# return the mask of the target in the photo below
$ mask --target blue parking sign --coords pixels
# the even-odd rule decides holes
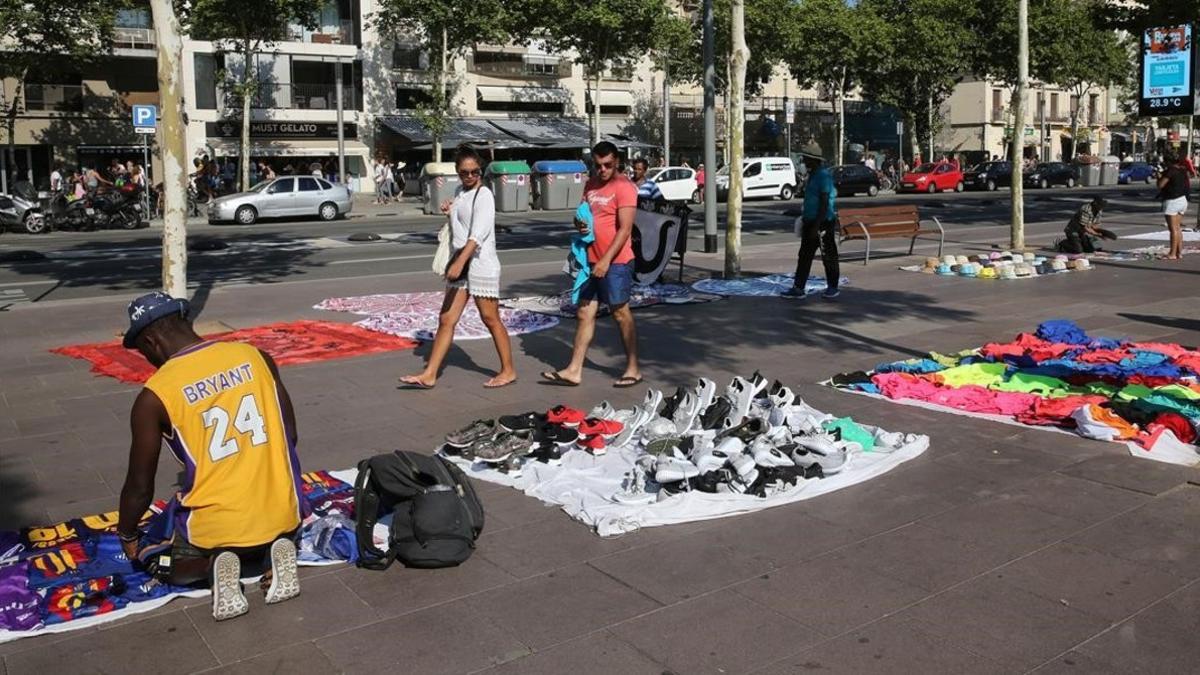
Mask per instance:
[[[134,105],[132,108],[132,117],[133,125],[138,133],[154,133],[157,119],[157,107],[154,105]]]

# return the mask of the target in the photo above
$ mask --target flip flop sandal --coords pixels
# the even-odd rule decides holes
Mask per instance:
[[[542,373],[540,383],[545,385],[575,387],[581,383],[568,380],[555,371],[547,371]]]
[[[614,382],[613,387],[616,388],[628,388],[636,386],[643,382],[643,377],[622,377]]]
[[[508,381],[500,384],[489,384],[486,383],[482,386],[487,389],[497,389],[509,386],[516,383],[518,379],[514,378],[514,379]]]
[[[417,381],[408,381],[403,379],[399,381],[399,389],[422,390],[432,390],[436,385],[430,385]]]

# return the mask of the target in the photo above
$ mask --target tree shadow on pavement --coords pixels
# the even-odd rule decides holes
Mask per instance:
[[[145,236],[123,242],[114,251],[112,242],[81,242],[47,251],[42,259],[7,263],[6,268],[13,273],[53,279],[57,282],[33,301],[56,300],[56,292],[65,288],[99,288],[111,291],[128,291],[131,296],[161,287],[161,233],[147,232]],[[192,314],[194,319],[201,312],[213,287],[227,283],[269,283],[303,276],[310,270],[324,265],[310,259],[319,250],[307,242],[289,240],[276,234],[261,233],[232,238],[216,239],[202,235],[188,236],[188,278],[195,291]]]
[[[801,301],[773,297],[730,297],[704,304],[680,305],[658,305],[634,311],[639,335],[639,351],[644,367],[678,369],[689,373],[736,369],[749,360],[759,359],[765,367],[774,362],[807,357],[819,360],[822,354],[860,354],[886,358],[921,357],[929,352],[926,345],[911,345],[886,337],[890,323],[905,321],[917,324],[925,317],[936,317],[939,322],[962,322],[974,319],[976,312],[950,308],[933,295],[899,290],[870,290],[848,287],[834,303],[813,296]],[[570,356],[575,323],[567,318],[560,329],[518,336],[520,347],[527,354],[552,366],[562,366]],[[606,355],[604,361],[622,363],[624,353],[612,319],[600,318],[590,353]],[[562,275],[522,282],[522,288],[562,288]]]
[[[1117,315],[1130,320],[1173,328],[1181,330],[1200,332],[1200,320],[1187,318],[1171,317],[1166,317],[1159,315],[1149,315],[1119,312]]]

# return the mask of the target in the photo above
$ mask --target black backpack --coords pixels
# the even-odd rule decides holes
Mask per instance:
[[[387,569],[398,558],[406,567],[435,568],[457,566],[469,558],[484,524],[483,508],[474,490],[460,469],[442,458],[398,450],[392,453],[378,455],[360,462],[355,488],[356,531],[359,556],[358,566],[379,570]],[[387,552],[381,551],[374,545],[372,533],[378,518],[389,513],[393,515]]]

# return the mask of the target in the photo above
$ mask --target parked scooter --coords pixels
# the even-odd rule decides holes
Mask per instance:
[[[0,194],[0,231],[14,230],[31,234],[38,234],[46,232],[48,228],[39,204],[36,192],[28,182],[21,181],[14,184],[11,194]]]

